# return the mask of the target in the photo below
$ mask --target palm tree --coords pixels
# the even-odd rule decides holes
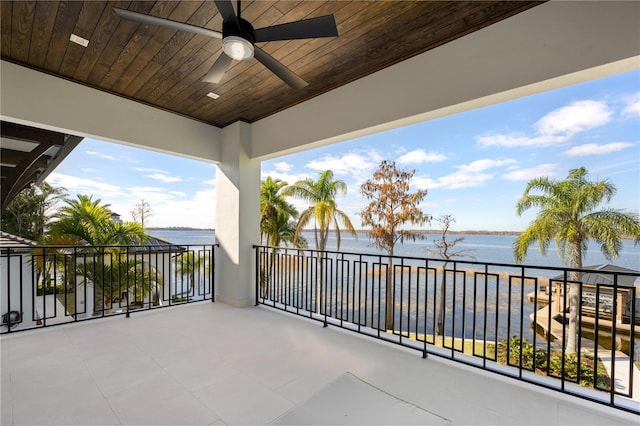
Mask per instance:
[[[291,237],[289,219],[297,219],[299,214],[296,208],[286,200],[283,191],[289,184],[279,179],[274,179],[268,177],[261,182],[260,199],[260,219],[261,241],[263,241],[268,245],[278,247],[281,242],[288,242],[293,243],[295,239],[295,224],[293,238]]]
[[[334,224],[337,243],[337,250],[340,250],[341,236],[340,222],[347,231],[357,236],[356,232],[347,214],[337,208],[336,197],[338,193],[346,194],[347,187],[344,181],[335,179],[332,170],[327,170],[321,173],[317,181],[308,178],[297,182],[284,190],[284,194],[297,197],[311,204],[300,216],[296,230],[296,240],[300,239],[303,229],[313,221],[314,227],[315,250],[325,251],[331,227]],[[316,292],[317,312],[324,314],[324,293],[323,289],[324,275],[323,259],[317,255],[317,287]]]
[[[299,238],[303,229],[312,221],[314,222],[314,234],[316,250],[325,251],[331,225],[335,225],[335,233],[337,241],[337,250],[340,250],[341,236],[340,222],[345,229],[353,235],[357,235],[355,230],[347,214],[337,208],[336,197],[337,193],[346,194],[347,187],[344,181],[335,179],[332,170],[327,170],[321,173],[316,182],[309,178],[299,181],[283,190],[284,194],[299,198],[312,204],[300,215],[296,231],[297,238]]]
[[[264,265],[261,269],[260,282],[259,284],[264,298],[268,297],[268,289],[267,285],[276,260],[276,252],[281,244],[290,245],[301,248],[306,246],[306,240],[302,237],[296,235],[296,220],[299,214],[296,208],[290,203],[286,199],[283,193],[288,184],[280,179],[274,179],[267,177],[261,184],[260,202],[261,212],[260,228],[261,232],[261,243],[264,239],[267,245],[274,247],[273,252],[267,254],[269,260],[267,269]]]
[[[592,182],[587,179],[588,171],[583,167],[569,170],[566,180],[556,181],[543,177],[530,180],[521,199],[517,203],[516,208],[518,216],[533,206],[541,208],[536,218],[514,243],[514,255],[517,262],[521,262],[525,258],[528,247],[536,241],[544,256],[551,240],[555,240],[561,260],[566,264],[568,259],[571,269],[582,269],[582,259],[586,253],[588,240],[595,240],[608,261],[617,257],[622,246],[621,238],[628,236],[634,238],[636,245],[640,240],[640,221],[637,214],[627,213],[621,210],[609,209],[596,210],[601,203],[610,201],[616,192],[616,186],[606,180]],[[569,305],[570,303],[569,326],[566,352],[572,353],[576,352],[578,311],[580,300],[580,288],[581,274],[574,271],[569,274],[569,280],[573,283],[570,288]],[[537,190],[541,193],[531,193]]]
[[[197,271],[207,276],[209,276],[211,264],[209,256],[206,254],[199,254],[189,250],[188,252],[182,253],[176,256],[176,263],[178,272],[182,275],[188,277],[187,288],[187,294],[191,293],[195,284],[195,276]]]
[[[60,239],[73,244],[94,246],[109,245],[130,245],[143,243],[147,237],[141,225],[134,222],[118,223],[112,221],[108,204],[100,205],[101,199],[94,200],[90,196],[78,194],[76,199],[65,199],[65,206],[61,208],[56,216],[58,220],[51,224],[45,242],[49,244],[56,244]]]
[[[50,218],[49,211],[56,202],[66,196],[66,190],[61,187],[54,187],[43,181],[42,183],[32,186],[21,191],[7,206],[3,206],[0,224],[1,229],[12,234],[36,241],[41,239],[44,233],[44,230]]]
[[[142,302],[145,296],[157,291],[162,281],[162,275],[153,269],[144,267],[141,261],[129,259],[122,255],[115,256],[94,256],[93,260],[78,264],[75,269],[75,276],[82,277],[85,282],[89,281],[93,284],[95,309],[98,313],[105,308],[110,309],[115,298],[120,298],[125,291],[128,299],[130,293],[135,297],[133,301],[126,300],[130,303]]]
[[[77,199],[64,199],[65,204],[54,217],[58,219],[50,224],[49,230],[42,240],[43,244],[57,246],[82,246],[72,250],[61,247],[46,249],[47,259],[41,256],[43,265],[40,269],[46,278],[48,274],[45,269],[46,263],[50,263],[50,259],[67,263],[66,270],[74,270],[74,265],[78,260],[77,256],[67,256],[78,251],[85,253],[98,253],[94,257],[94,264],[108,263],[108,253],[117,254],[122,251],[119,246],[143,243],[147,238],[140,224],[134,222],[116,223],[111,220],[111,212],[108,205],[102,205],[100,199],[94,200],[91,196],[83,195],[77,195]],[[75,287],[76,279],[72,274],[68,274],[66,284]],[[82,270],[76,270],[74,274],[83,274]],[[54,269],[64,265],[53,265]],[[112,246],[105,250],[104,245]],[[92,279],[96,285],[100,284]],[[96,302],[100,302],[97,296]]]

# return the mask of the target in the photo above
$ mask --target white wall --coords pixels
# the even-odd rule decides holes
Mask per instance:
[[[640,67],[640,1],[614,2],[553,1],[536,7],[469,35],[254,123],[252,127],[251,157],[266,159],[455,113]]]
[[[160,110],[113,95],[7,62],[0,61],[0,117],[4,120],[100,140],[126,144],[190,158],[208,161],[218,161],[220,157],[220,129],[216,127]]]

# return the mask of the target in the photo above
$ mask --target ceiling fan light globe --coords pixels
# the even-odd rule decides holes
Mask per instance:
[[[251,42],[241,37],[235,36],[228,36],[223,39],[223,51],[232,59],[241,61],[249,59],[254,56],[254,48]]]

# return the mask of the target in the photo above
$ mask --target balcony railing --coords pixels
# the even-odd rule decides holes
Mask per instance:
[[[443,357],[541,386],[632,412],[640,412],[640,390],[633,388],[639,372],[637,365],[640,323],[636,285],[640,274],[609,266],[593,270],[395,256],[254,246],[256,254],[256,303],[272,307],[345,329],[417,350],[426,358],[429,354]],[[575,351],[569,348],[573,326],[576,330]]]
[[[217,245],[178,245],[168,244],[163,246],[153,245],[127,246],[44,246],[19,247],[3,246],[0,250],[0,311],[1,315],[0,334],[115,315],[129,315],[134,312],[205,300],[215,301],[215,274]]]

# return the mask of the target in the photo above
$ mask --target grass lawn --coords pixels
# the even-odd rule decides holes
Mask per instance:
[[[65,301],[65,294],[57,294],[56,296],[58,300],[65,308],[69,315],[70,314],[75,314],[75,293],[71,293],[67,292],[66,295],[66,304]]]
[[[485,349],[488,357],[493,357],[495,353],[495,345],[492,343],[486,343],[478,340],[474,341],[470,339],[453,338],[449,336],[439,336],[427,335],[427,344],[441,348],[448,349],[454,348],[457,351],[470,356],[485,356]],[[417,339],[415,333],[410,333],[408,339],[416,341],[424,342],[424,334],[418,334]]]

